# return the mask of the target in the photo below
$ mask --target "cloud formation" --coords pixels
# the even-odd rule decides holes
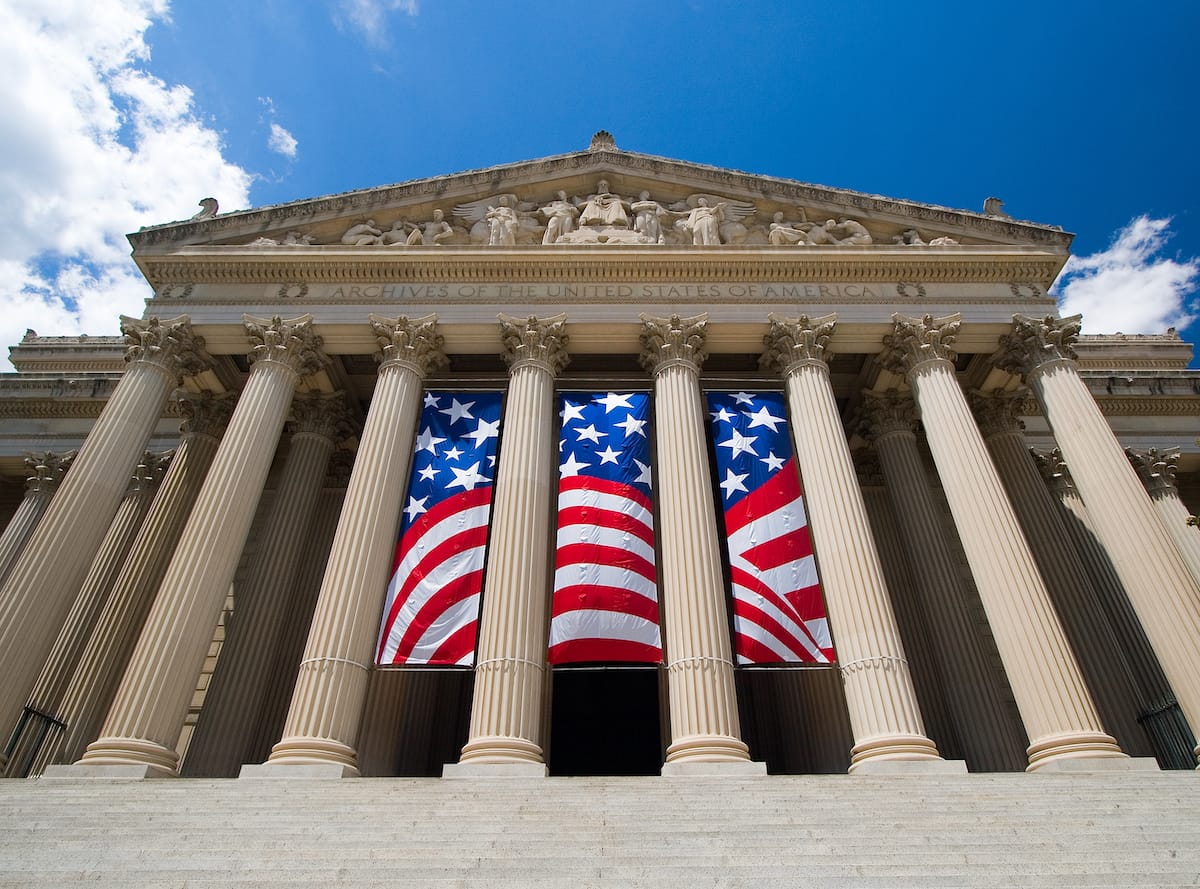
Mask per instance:
[[[1181,260],[1161,255],[1170,235],[1170,218],[1153,218],[1143,215],[1134,219],[1116,234],[1110,248],[1091,255],[1070,257],[1053,289],[1063,315],[1082,314],[1084,333],[1162,333],[1169,327],[1183,328],[1196,319],[1196,305],[1193,295],[1200,283],[1200,258]]]
[[[272,150],[290,159],[294,159],[297,154],[297,140],[289,131],[277,123],[273,122],[270,125],[270,133],[267,146]]]
[[[57,0],[53,3],[0,0],[6,26],[0,30],[0,52],[9,73],[0,80],[0,203],[7,211],[0,223],[0,370],[8,370],[6,347],[18,341],[27,326],[44,335],[117,333],[119,314],[142,315],[149,289],[130,259],[125,234],[142,226],[191,217],[201,196],[214,195],[226,210],[248,206],[251,174],[224,159],[219,135],[196,115],[191,91],[184,85],[168,85],[145,69],[150,54],[144,35],[152,23],[167,16],[167,0]]]
[[[359,31],[371,45],[382,47],[388,44],[387,13],[400,11],[410,16],[416,16],[419,12],[419,0],[340,0],[339,7],[334,19],[339,28],[349,28]]]

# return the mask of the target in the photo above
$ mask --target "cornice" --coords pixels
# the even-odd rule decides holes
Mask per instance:
[[[62,398],[19,399],[0,399],[0,419],[94,419],[99,417],[107,402],[107,394],[89,400],[78,400]],[[161,416],[165,418],[183,417],[176,403],[171,400],[164,408]]]
[[[1102,413],[1107,416],[1200,416],[1200,397],[1101,397],[1096,399]]]
[[[157,291],[169,285],[251,283],[259,284],[433,282],[480,283],[489,282],[558,283],[577,281],[605,283],[742,282],[779,282],[812,281],[871,283],[972,283],[1029,284],[1048,289],[1067,256],[1033,247],[960,246],[916,251],[903,247],[774,248],[725,246],[718,249],[699,247],[516,247],[512,248],[450,247],[402,250],[334,246],[302,248],[221,247],[185,247],[163,252],[143,252],[138,258],[140,268]]]

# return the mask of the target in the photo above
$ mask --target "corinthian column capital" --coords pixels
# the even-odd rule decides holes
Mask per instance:
[[[233,392],[216,395],[183,393],[176,399],[183,418],[180,428],[181,432],[190,435],[202,435],[214,438],[220,438],[232,415],[237,399]]]
[[[26,481],[26,492],[40,494],[53,494],[74,459],[76,452],[72,451],[60,454],[49,452],[30,454],[24,458],[24,462],[30,474]]]
[[[335,442],[349,437],[353,429],[352,419],[342,392],[328,394],[300,395],[294,397],[291,407],[291,429],[293,434],[310,434],[329,439]]]
[[[1014,392],[1003,392],[987,393],[975,392],[969,393],[969,400],[982,434],[986,438],[1005,433],[1022,433],[1026,427],[1020,417],[1033,413],[1036,402],[1027,389]]]
[[[1138,474],[1149,493],[1172,492],[1176,490],[1176,481],[1177,465],[1181,456],[1179,447],[1161,449],[1157,448],[1140,449],[1125,448],[1125,452],[1131,464]]]
[[[708,354],[703,349],[708,321],[708,313],[686,318],[676,315],[664,318],[642,314],[640,318],[643,324],[640,340],[642,348],[639,360],[644,369],[652,373],[656,373],[668,366],[683,363],[698,371]]]
[[[957,354],[952,348],[961,324],[961,315],[957,313],[937,318],[927,314],[921,318],[914,318],[897,313],[893,315],[894,331],[883,338],[884,348],[880,355],[880,361],[889,371],[906,376],[925,363],[937,360],[954,360]]]
[[[1038,469],[1046,483],[1055,494],[1060,496],[1069,493],[1074,493],[1075,487],[1067,465],[1059,449],[1045,450],[1031,448],[1030,452],[1033,457]]]
[[[135,468],[126,494],[151,492],[156,489],[164,476],[174,455],[174,450],[159,452],[145,451]]]
[[[212,367],[212,360],[204,348],[204,339],[196,335],[192,329],[189,316],[183,315],[163,322],[157,316],[144,320],[121,315],[121,330],[127,346],[125,359],[129,364],[140,363],[154,366],[174,377],[177,386],[184,377],[196,375]]]
[[[1052,362],[1073,361],[1078,357],[1073,347],[1080,331],[1080,314],[1060,319],[1050,315],[1039,318],[1015,313],[1011,332],[1001,337],[1000,347],[993,360],[997,367],[1019,376],[1026,376]]]
[[[524,319],[502,314],[498,316],[504,350],[502,356],[511,371],[528,364],[538,365],[555,376],[565,368],[571,359],[566,349],[569,339],[565,332],[566,314],[560,314],[542,319],[532,315]]]
[[[912,433],[917,420],[916,404],[910,395],[903,395],[893,388],[882,393],[864,392],[859,426],[860,434],[872,442],[895,433]]]
[[[368,318],[381,352],[381,362],[385,364],[394,362],[405,365],[423,378],[431,371],[446,367],[449,363],[443,351],[444,338],[438,333],[436,313],[413,320],[404,315],[394,319],[372,313]]]
[[[323,340],[312,331],[312,314],[306,314],[294,319],[283,320],[278,315],[268,319],[244,314],[243,322],[251,343],[250,360],[252,364],[267,361],[282,364],[300,376],[315,374],[330,361],[322,350]]]
[[[766,349],[760,362],[767,369],[785,375],[794,367],[804,363],[816,363],[827,365],[833,354],[828,345],[836,325],[837,317],[835,313],[817,318],[802,315],[794,319],[774,314],[768,315],[769,329],[763,339]]]

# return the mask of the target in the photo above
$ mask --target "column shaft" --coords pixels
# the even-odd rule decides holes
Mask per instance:
[[[25,462],[32,474],[27,480],[26,493],[0,538],[0,586],[4,582],[17,559],[25,549],[29,539],[45,512],[62,478],[74,457],[73,453],[60,455],[48,452],[27,457]]]
[[[1174,542],[1194,578],[1200,579],[1200,528],[1189,524],[1190,512],[1181,500],[1175,480],[1180,453],[1178,448],[1163,449],[1151,448],[1145,450],[1126,448],[1126,453],[1144,485],[1168,535]]]

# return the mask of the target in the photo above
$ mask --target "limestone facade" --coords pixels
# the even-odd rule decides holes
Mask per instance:
[[[157,226],[130,236],[136,261],[154,290],[143,319],[125,319],[125,337],[27,337],[11,351],[16,373],[0,376],[0,506],[0,637],[7,680],[0,692],[5,775],[16,776],[77,764],[75,774],[230,776],[238,774],[459,775],[956,770],[1194,768],[1200,717],[1200,531],[1185,522],[1200,488],[1200,380],[1178,335],[1082,337],[1046,293],[1068,256],[1071,236],[1054,227],[720,170],[622,151],[600,138],[587,151],[320,199]],[[655,548],[664,655],[660,665],[575,669],[547,663],[560,429],[556,393],[584,390],[650,392]],[[470,478],[494,473],[476,656],[470,668],[375,667],[374,655],[424,398],[432,391],[505,393],[496,461]],[[829,666],[745,668],[731,652],[730,565],[704,393],[780,392],[785,404],[837,661]],[[171,448],[176,462],[129,493],[132,470]],[[596,694],[594,713],[624,712],[612,725],[569,698]],[[648,760],[625,745],[648,737]],[[1064,458],[1077,487],[1063,493]]]

